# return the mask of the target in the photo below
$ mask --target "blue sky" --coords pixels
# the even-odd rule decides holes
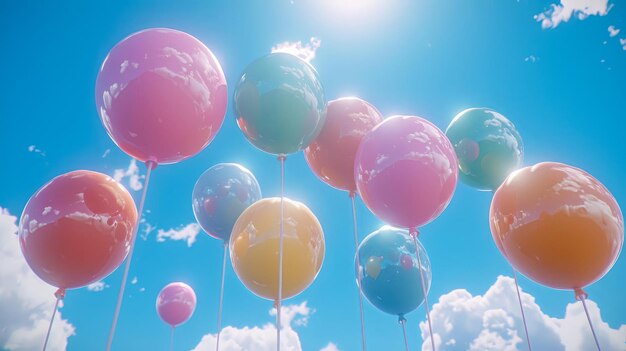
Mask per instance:
[[[2,87],[0,101],[1,180],[0,207],[17,217],[33,192],[56,175],[78,169],[89,169],[114,175],[116,169],[128,170],[130,158],[116,147],[103,129],[95,107],[94,88],[98,69],[111,47],[129,34],[148,27],[168,27],[186,31],[204,42],[217,56],[225,72],[231,95],[242,68],[277,44],[320,38],[321,44],[312,63],[317,68],[329,99],[355,94],[375,105],[386,116],[401,114],[424,116],[444,130],[455,114],[468,107],[491,107],[514,121],[525,143],[525,165],[546,161],[563,162],[585,169],[605,184],[623,207],[626,202],[626,188],[623,183],[626,155],[626,6],[618,2],[586,1],[611,10],[556,23],[556,28],[544,28],[534,17],[559,1],[500,0],[484,1],[365,1],[359,8],[347,1],[264,1],[144,1],[72,2],[43,4],[5,0],[0,5]],[[155,315],[156,293],[170,281],[182,280],[194,287],[199,301],[194,317],[176,332],[176,350],[192,350],[206,333],[215,333],[222,243],[200,232],[191,247],[183,240],[156,241],[159,230],[179,229],[194,222],[190,197],[196,178],[207,168],[219,162],[239,162],[251,170],[258,179],[265,197],[279,195],[279,162],[249,144],[237,127],[230,106],[223,126],[212,144],[197,156],[179,164],[158,167],[153,174],[146,202],[146,221],[155,228],[144,240],[138,240],[130,274],[138,282],[128,286],[114,345],[117,350],[167,349],[168,327]],[[304,350],[319,350],[332,342],[341,350],[358,350],[360,343],[358,303],[354,282],[351,211],[348,194],[332,189],[314,177],[301,153],[287,157],[285,194],[310,206],[325,230],[327,254],[322,269],[313,286],[285,304],[308,303],[307,326],[292,323]],[[500,275],[510,275],[511,270],[492,242],[488,224],[489,195],[459,184],[449,208],[435,221],[423,228],[421,239],[429,255],[433,271],[430,303],[458,288],[475,295],[484,295]],[[68,292],[61,316],[75,327],[75,335],[68,338],[68,350],[104,349],[122,273],[119,269],[103,281],[110,287],[98,292],[81,289]],[[229,266],[226,279],[224,325],[240,328],[270,324],[271,303],[248,293]],[[610,330],[626,324],[626,259],[622,256],[604,278],[587,289]],[[395,317],[381,313],[366,303],[366,329],[370,350],[401,349],[404,341]],[[564,319],[567,304],[574,302],[573,293],[548,289],[521,277],[520,286],[533,297],[545,315]],[[0,307],[4,316],[13,302],[2,296],[26,296],[10,275],[0,273]],[[422,342],[418,323],[426,317],[422,308],[407,316],[410,348],[418,350]],[[360,238],[383,225],[358,201]],[[21,349],[8,343],[8,332],[0,331],[0,348]],[[0,329],[12,330],[8,319],[0,316]],[[43,302],[42,312],[52,308],[52,295]],[[611,38],[610,26],[622,31]],[[145,174],[145,166],[140,164],[139,175]],[[131,190],[137,201],[141,192]]]

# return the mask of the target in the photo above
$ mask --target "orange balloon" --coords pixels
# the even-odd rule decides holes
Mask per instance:
[[[278,300],[279,245],[280,223],[280,198],[267,198],[256,202],[245,210],[236,221],[230,239],[231,262],[238,277],[247,288],[257,295],[270,300]],[[325,247],[324,236],[321,225],[315,216],[304,204],[284,198],[283,268],[282,295],[283,299],[297,295],[308,287],[313,281],[319,272],[324,258]]]
[[[511,174],[495,193],[490,210],[490,224],[493,238],[500,251],[517,270],[538,283],[557,289],[582,289],[603,277],[610,269],[617,259],[624,241],[624,226],[622,213],[614,197],[600,182],[582,170],[560,163],[547,162],[521,169]]]

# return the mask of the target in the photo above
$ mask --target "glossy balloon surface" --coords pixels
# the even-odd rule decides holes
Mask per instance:
[[[128,191],[120,184],[107,175],[95,172],[81,170],[68,173],[55,178],[41,188],[31,197],[22,214],[19,224],[19,239],[22,252],[31,269],[42,279],[49,284],[60,288],[78,288],[102,279],[110,274],[122,263],[129,251],[131,239],[134,235],[137,218],[137,212],[134,201]]]
[[[305,158],[310,167],[319,179],[336,188],[348,191],[356,191],[356,186],[354,178],[354,162],[358,148],[363,137],[382,121],[382,116],[376,108],[362,99],[354,97],[332,100],[328,104],[326,120],[320,134],[305,150]]]
[[[248,140],[256,147],[263,151],[273,154],[290,154],[303,149],[320,133],[326,117],[326,99],[317,73],[311,65],[297,57],[287,53],[274,53],[256,60],[245,69],[236,87],[234,95],[234,105],[238,125]]]
[[[477,189],[489,191],[496,190],[508,175],[522,164],[523,158],[523,143],[521,137],[514,124],[501,114],[493,110],[485,108],[472,108],[461,112],[453,120],[447,129],[446,134],[454,146],[459,164],[459,173],[461,181]]]
[[[410,116],[394,116],[383,121],[364,137],[358,150],[355,162],[355,175],[358,192],[369,209],[382,220],[395,226],[406,228],[423,225],[433,220],[445,209],[452,197],[456,186],[458,173],[456,156],[452,145],[445,135],[434,125],[423,118]]]
[[[197,221],[208,234],[216,238],[228,241],[230,237],[234,224],[243,211],[261,198],[261,189],[254,175],[247,169],[240,165],[232,163],[220,163],[206,170],[197,181],[193,190],[192,200],[193,211]]]
[[[157,28],[138,32],[126,38],[113,47],[101,67],[96,84],[96,103],[102,122],[114,142],[124,151],[141,162],[149,160],[162,164],[175,163],[195,155],[210,143],[222,125],[227,105],[227,86],[220,64],[210,50],[201,42],[189,34],[171,29]]]
[[[187,321],[192,315],[196,307],[197,299],[194,290],[187,284],[180,282],[175,282],[167,285],[161,290],[157,298],[156,305],[157,312],[162,320],[173,327],[175,327]]]
[[[382,311],[391,314],[401,316],[414,310],[422,304],[424,298],[414,241],[407,231],[388,226],[383,227],[367,236],[360,245],[357,252],[361,265],[356,265],[356,274],[361,274],[361,290],[370,303]],[[432,277],[430,262],[425,250],[418,240],[423,273],[427,293],[430,288]]]
[[[238,277],[249,290],[261,297],[272,300],[276,300],[278,295],[279,244],[280,226],[280,198],[266,198],[257,202],[244,211],[235,224],[230,240],[231,262]],[[325,250],[324,234],[321,225],[315,216],[304,204],[284,198],[283,272],[283,299],[295,296],[307,288],[313,281],[319,272],[323,262]]]
[[[624,226],[622,213],[614,197],[600,182],[584,171],[564,164],[545,162],[512,173],[496,192],[492,201],[490,216],[491,231],[495,242],[502,253],[517,270],[536,282],[557,289],[578,289],[594,283],[608,272],[617,259],[624,241]]]

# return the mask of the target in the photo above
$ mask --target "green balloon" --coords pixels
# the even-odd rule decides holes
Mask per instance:
[[[248,140],[255,146],[263,151],[273,154],[290,154],[306,148],[317,136],[325,123],[327,102],[317,72],[310,64],[293,55],[284,53],[274,53],[256,60],[246,68],[237,84],[234,95],[234,105],[238,125]]]
[[[523,143],[520,135],[513,123],[501,114],[493,110],[485,108],[472,108],[461,112],[454,118],[446,130],[446,134],[454,146],[459,164],[459,174],[462,181],[468,185],[480,190],[491,191],[496,190],[509,174],[520,166],[523,160]]]

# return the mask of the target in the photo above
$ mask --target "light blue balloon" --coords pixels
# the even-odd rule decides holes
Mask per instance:
[[[293,55],[285,53],[274,53],[255,60],[245,70],[236,86],[234,94],[234,106],[238,125],[248,140],[260,150],[273,154],[290,154],[306,148],[319,134],[325,122],[327,103],[318,74],[312,66],[303,60]]]
[[[359,246],[357,253],[361,264],[356,266],[356,274],[360,274],[361,280],[361,290],[369,302],[382,311],[390,314],[397,315],[401,318],[421,305],[424,300],[423,292],[414,242],[408,231],[388,226],[384,226],[378,230],[368,235]],[[430,288],[432,276],[429,258],[423,246],[418,242],[423,273],[427,293]]]
[[[207,169],[199,178],[194,187],[192,197],[192,205],[194,214],[198,223],[209,235],[228,242],[234,224],[243,211],[261,198],[261,189],[255,177],[249,170],[238,164],[232,163],[221,163]]]
[[[521,166],[523,159],[523,144],[522,139],[514,124],[501,114],[493,110],[485,108],[472,108],[463,111],[456,116],[446,130],[446,134],[454,146],[459,164],[459,174],[461,181],[479,190],[492,191],[496,190],[509,174]]]

